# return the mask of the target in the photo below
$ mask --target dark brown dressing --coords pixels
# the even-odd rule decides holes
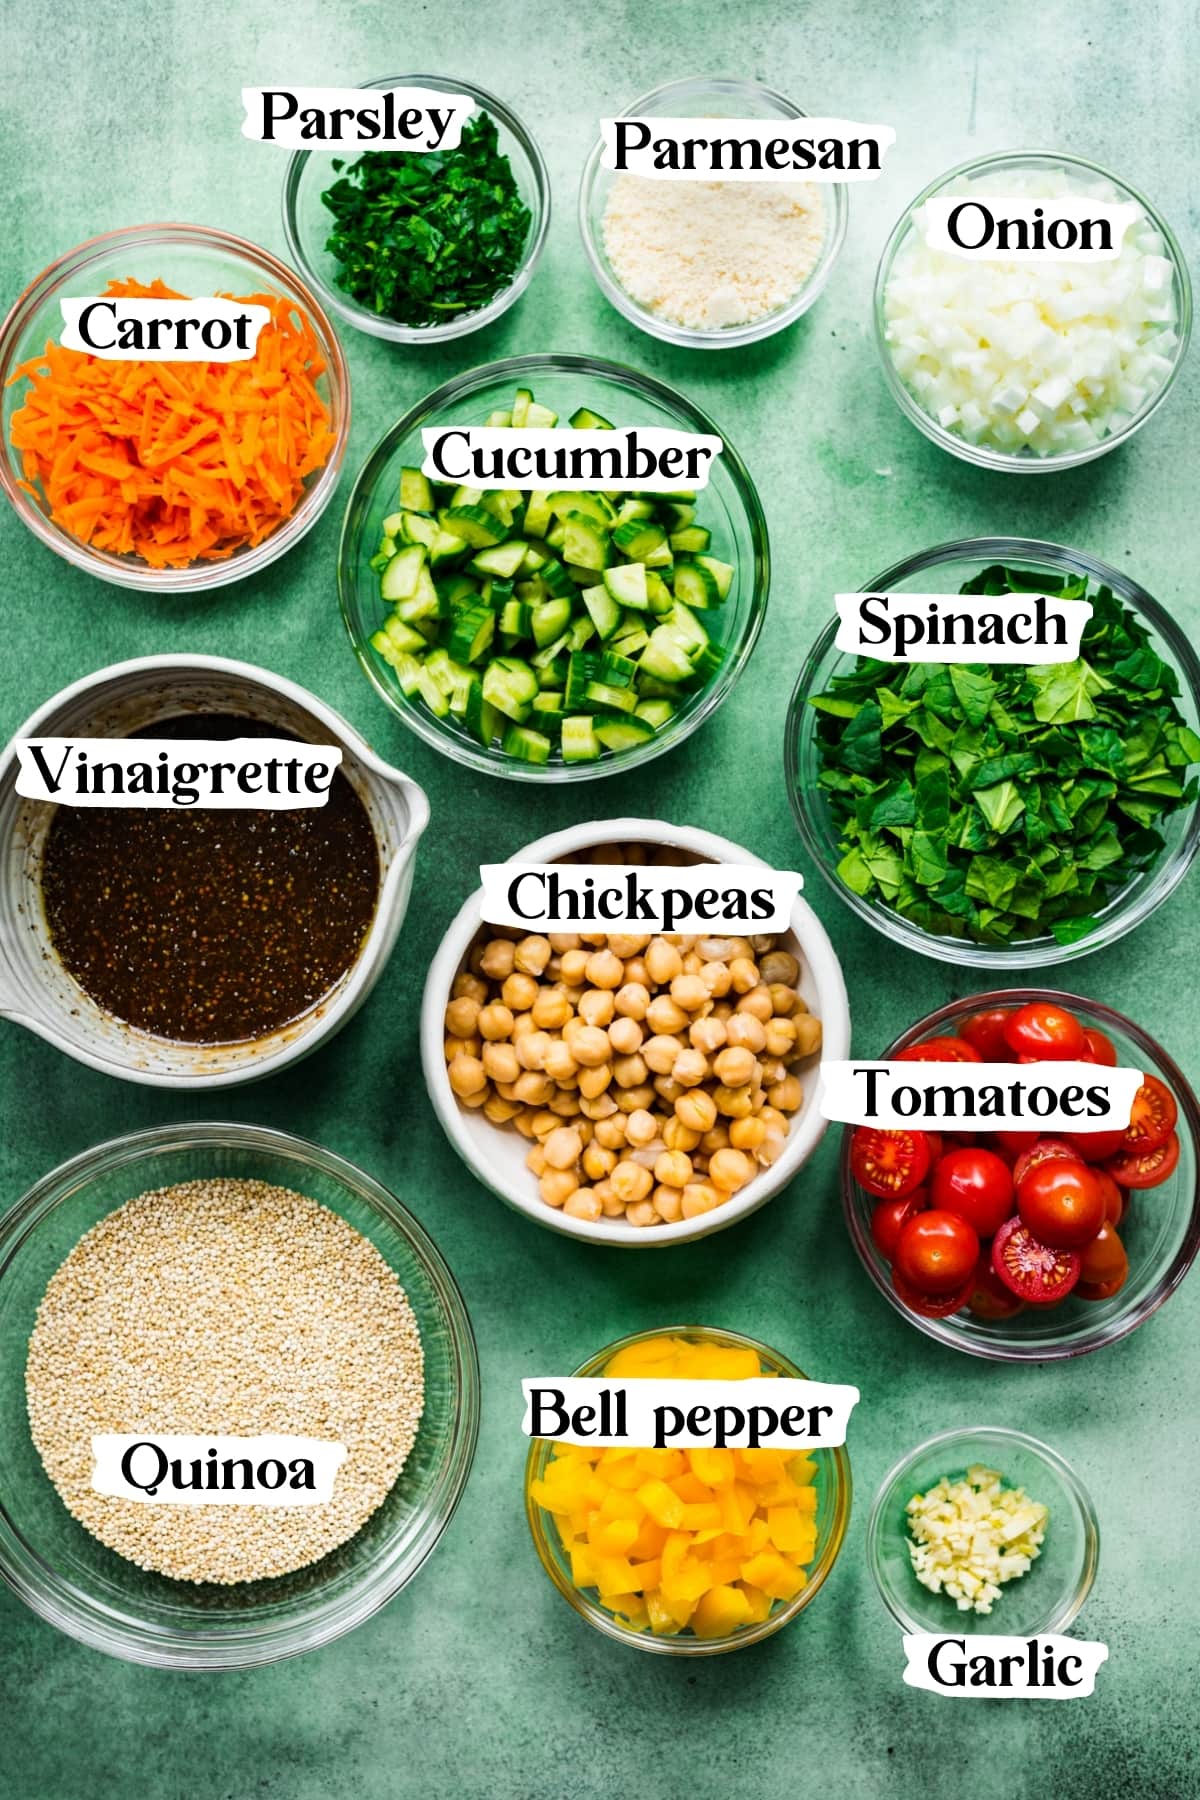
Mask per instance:
[[[122,1021],[173,1041],[218,1044],[258,1038],[300,1017],[326,996],[356,960],[374,914],[380,882],[379,853],[367,810],[344,773],[335,772],[325,804],[292,810],[164,810],[136,807],[58,807],[47,835],[41,875],[44,910],[53,945],[66,968],[99,1006]],[[223,740],[247,735],[294,739],[294,734],[252,719],[207,713],[159,721],[131,735]]]

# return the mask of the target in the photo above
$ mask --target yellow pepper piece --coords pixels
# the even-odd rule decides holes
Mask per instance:
[[[675,1530],[683,1524],[685,1505],[666,1483],[659,1479],[652,1479],[645,1482],[637,1491],[637,1499],[651,1518],[657,1523],[671,1530]]]
[[[709,1589],[698,1602],[692,1621],[696,1636],[708,1638],[723,1637],[750,1620],[751,1608],[746,1596],[738,1588],[728,1585],[719,1585]]]
[[[623,1555],[631,1549],[638,1535],[638,1523],[631,1519],[615,1519],[601,1525],[589,1535],[597,1550],[606,1555]]]
[[[733,1484],[735,1473],[733,1454],[729,1449],[700,1447],[686,1452],[691,1471],[699,1480],[711,1488],[720,1488]]]

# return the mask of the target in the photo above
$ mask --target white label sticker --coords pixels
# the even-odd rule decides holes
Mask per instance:
[[[903,1680],[911,1687],[958,1697],[1067,1699],[1091,1696],[1099,1668],[1108,1658],[1108,1647],[1102,1642],[1077,1640],[1053,1633],[1027,1639],[1016,1637],[973,1633],[969,1636],[906,1634],[903,1640],[906,1658]]]
[[[632,487],[642,492],[668,493],[706,488],[713,458],[722,452],[722,441],[718,436],[652,427],[617,429],[528,428],[451,426],[422,428],[425,457],[421,472],[434,481],[459,484],[485,490],[512,488],[571,491]]]
[[[896,135],[894,128],[833,118],[786,119],[630,116],[600,120],[603,169],[659,180],[851,182],[876,179]]]
[[[766,1377],[735,1380],[637,1378],[628,1380],[574,1377],[525,1379],[522,1384],[526,1407],[521,1427],[527,1436],[597,1447],[771,1448],[832,1447],[844,1445],[850,1413],[860,1397],[856,1387],[795,1379]]]
[[[272,316],[266,306],[216,296],[182,300],[94,296],[59,299],[64,326],[60,340],[64,348],[88,353],[106,361],[213,362],[228,363],[252,359],[259,335]]]
[[[310,149],[319,145],[343,145],[365,150],[434,151],[457,149],[463,125],[477,105],[471,96],[417,87],[399,87],[385,90],[330,87],[242,88],[242,99],[246,112],[241,135],[254,141],[271,142],[290,149]]]
[[[976,1063],[854,1060],[821,1063],[819,1109],[826,1120],[885,1129],[926,1128],[1034,1129],[1086,1132],[1128,1127],[1135,1095],[1144,1078],[1140,1070],[1071,1061],[1049,1061],[1026,1065]]]
[[[92,1436],[94,1463],[91,1486],[100,1494],[146,1503],[186,1505],[250,1505],[280,1507],[315,1506],[330,1501],[337,1472],[349,1452],[341,1441],[279,1434],[243,1437],[221,1435],[108,1433]]]
[[[252,809],[288,810],[324,806],[343,753],[340,747],[265,737],[242,737],[225,740],[64,738],[50,737],[16,741],[19,769],[15,790],[24,798],[69,806],[215,810]]]
[[[801,874],[749,865],[707,863],[685,866],[651,866],[506,863],[480,866],[483,922],[508,928],[548,931],[583,929],[640,932],[702,931],[706,935],[744,935],[787,930],[795,897],[803,884]]]
[[[840,624],[834,644],[842,652],[897,663],[970,663],[1045,665],[1077,660],[1082,633],[1094,610],[1090,602],[1037,594],[971,595],[933,595],[899,592],[879,594],[839,594],[834,598]]]
[[[1096,200],[1081,196],[1045,198],[972,194],[927,199],[919,214],[921,232],[930,248],[969,260],[1013,262],[1099,262],[1119,258],[1125,232],[1143,213],[1138,203]]]

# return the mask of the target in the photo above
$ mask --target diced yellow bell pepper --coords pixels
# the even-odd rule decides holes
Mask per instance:
[[[760,1588],[773,1599],[790,1600],[806,1583],[806,1574],[775,1551],[765,1550],[743,1564],[741,1574],[743,1579]]]
[[[750,1609],[749,1623],[763,1622],[769,1617],[773,1603],[770,1597],[761,1590],[748,1583],[743,1582],[739,1584],[748,1602]]]
[[[658,1590],[651,1590],[646,1593],[645,1599],[651,1630],[657,1635],[676,1635],[681,1628],[675,1615],[666,1604]]]
[[[638,1535],[638,1525],[636,1521],[628,1518],[612,1520],[602,1524],[588,1536],[598,1551],[605,1555],[623,1555],[630,1551]]]
[[[729,1585],[719,1585],[709,1589],[699,1600],[692,1620],[693,1628],[697,1636],[708,1638],[725,1637],[750,1620],[751,1609],[746,1596],[736,1587]]]
[[[691,1471],[699,1480],[711,1488],[719,1488],[727,1486],[733,1482],[735,1474],[733,1454],[728,1448],[690,1448],[686,1453]]]
[[[699,1532],[708,1529],[721,1530],[721,1510],[716,1501],[693,1504],[685,1504],[682,1508],[682,1518],[679,1522],[683,1529]]]
[[[651,1518],[657,1523],[671,1530],[675,1530],[682,1526],[685,1512],[684,1504],[668,1485],[660,1479],[652,1479],[644,1482],[637,1492],[637,1499]]]

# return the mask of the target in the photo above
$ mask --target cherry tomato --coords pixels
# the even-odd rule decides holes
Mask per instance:
[[[966,1221],[981,1238],[991,1237],[1014,1210],[1014,1181],[1009,1168],[997,1154],[984,1148],[960,1148],[948,1151],[934,1167],[930,1186],[933,1207],[951,1212]]]
[[[1053,1249],[1076,1250],[1091,1242],[1105,1221],[1105,1196],[1093,1171],[1077,1158],[1051,1158],[1030,1169],[1017,1183],[1017,1205],[1020,1218],[1037,1240]]]
[[[882,1130],[867,1126],[859,1126],[854,1129],[851,1148],[851,1171],[860,1185],[877,1198],[894,1199],[911,1193],[924,1180],[931,1162],[927,1135],[918,1130]]]
[[[1064,1140],[1052,1138],[1039,1138],[1033,1147],[1022,1152],[1017,1158],[1013,1171],[1014,1183],[1018,1185],[1031,1170],[1049,1161],[1062,1160],[1078,1163],[1082,1160],[1078,1153]]]
[[[1123,1139],[1123,1148],[1137,1152],[1153,1150],[1165,1142],[1174,1130],[1177,1119],[1177,1106],[1171,1090],[1154,1075],[1146,1075],[1134,1098],[1130,1122]]]
[[[895,1060],[931,1062],[980,1062],[982,1058],[978,1050],[959,1036],[937,1036],[911,1046],[897,1054]]]
[[[1084,1034],[1088,1056],[1094,1063],[1106,1066],[1118,1066],[1118,1053],[1112,1041],[1105,1033],[1089,1027],[1084,1027]]]
[[[961,1310],[967,1303],[973,1288],[973,1277],[968,1279],[955,1293],[938,1297],[923,1293],[906,1280],[898,1267],[893,1267],[892,1274],[893,1288],[906,1307],[923,1317],[946,1317]]]
[[[871,1222],[871,1236],[879,1252],[890,1262],[894,1256],[896,1243],[901,1229],[908,1219],[928,1206],[928,1189],[920,1188],[909,1195],[891,1200],[881,1200],[874,1206]]]
[[[1065,1132],[1063,1141],[1088,1163],[1100,1163],[1114,1155],[1125,1146],[1125,1131],[1118,1128],[1091,1132]]]
[[[972,1275],[979,1255],[979,1236],[965,1220],[943,1209],[931,1209],[918,1213],[904,1225],[897,1240],[894,1260],[896,1269],[912,1287],[925,1296],[941,1298],[960,1290]]]
[[[1014,1218],[1001,1227],[992,1243],[991,1262],[993,1271],[1002,1284],[1028,1305],[1053,1305],[1065,1297],[1077,1284],[1082,1261],[1078,1252],[1053,1249],[1039,1242],[1019,1218]]]
[[[1077,1292],[1084,1298],[1101,1299],[1112,1297],[1123,1286],[1129,1271],[1128,1257],[1116,1229],[1106,1222],[1092,1242],[1082,1254],[1082,1264]]]
[[[1040,1140],[1041,1133],[1034,1131],[1012,1130],[1003,1131],[996,1132],[998,1142],[1015,1160],[1023,1152],[1034,1147]]]
[[[1179,1161],[1180,1147],[1178,1137],[1173,1132],[1165,1142],[1153,1149],[1139,1152],[1125,1151],[1106,1164],[1108,1172],[1116,1182],[1126,1189],[1142,1189],[1155,1187],[1168,1179]]]
[[[1013,1008],[993,1008],[970,1015],[960,1026],[960,1036],[977,1050],[981,1059],[988,1062],[1010,1061],[1012,1055],[1005,1034]]]
[[[1086,1053],[1087,1047],[1082,1026],[1071,1012],[1049,1001],[1035,1001],[1022,1006],[1010,1016],[1005,1029],[1006,1038],[1011,1052],[1018,1057],[1028,1057],[1034,1060],[1074,1060]]]
[[[1127,1197],[1124,1192],[1107,1169],[1094,1169],[1094,1173],[1104,1195],[1106,1222],[1113,1226],[1119,1225],[1126,1209]]]
[[[967,1305],[973,1316],[986,1320],[1001,1320],[1014,1316],[1023,1310],[1023,1302],[1008,1286],[1000,1281],[991,1267],[990,1253],[985,1252],[981,1256],[974,1275]]]

